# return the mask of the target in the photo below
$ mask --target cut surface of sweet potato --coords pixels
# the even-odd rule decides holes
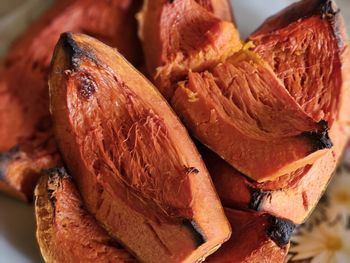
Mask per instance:
[[[98,41],[85,35],[67,33],[62,35],[56,48],[49,80],[52,113],[57,140],[68,167],[76,179],[86,205],[89,210],[114,238],[118,240],[144,262],[193,262],[203,259],[218,248],[230,235],[230,228],[207,171],[197,151],[181,123],[155,88],[114,50]]]
[[[189,72],[188,81],[180,83],[171,101],[172,106],[184,121],[186,125],[199,140],[217,153],[234,167],[255,181],[262,182],[275,179],[285,174],[296,170],[308,164],[312,164],[318,158],[326,153],[332,144],[328,136],[326,123],[322,122],[317,123],[305,113],[286,89],[267,64],[253,53],[243,50],[235,54],[209,71],[201,73]]]
[[[279,263],[284,262],[288,252],[289,242],[292,233],[295,227],[292,223],[271,216],[266,214],[261,214],[230,209],[226,208],[225,211],[228,218],[233,228],[232,237],[215,253],[209,257],[206,261],[212,263],[216,262],[221,263]]]
[[[46,171],[39,181],[35,191],[35,206],[37,225],[37,238],[43,257],[47,263],[62,262],[99,262],[103,263],[107,262],[126,263],[137,262],[131,255],[118,244],[99,226],[94,218],[85,209],[79,193],[71,178],[65,171],[63,167],[59,168],[53,168]]]
[[[232,54],[239,49],[241,45],[238,32],[232,23],[221,20],[199,4],[207,1],[184,0],[172,1],[156,0],[154,1],[145,1],[143,9],[139,15],[140,35],[143,45],[148,72],[163,95],[168,99],[172,96],[173,92],[172,84],[185,77],[189,70],[200,71],[216,64]]]
[[[250,38],[254,43],[255,46],[254,51],[266,60],[272,67],[280,79],[283,81],[286,88],[304,110],[313,118],[317,121],[323,120],[327,121],[330,127],[338,116],[339,110],[342,80],[341,65],[341,56],[344,50],[346,43],[343,30],[345,31],[339,10],[336,6],[334,1],[328,0],[306,0],[294,4],[267,20]]]
[[[137,24],[134,15],[137,11],[138,1],[124,0],[104,0],[100,1],[88,0],[65,0],[56,2],[53,7],[28,29],[26,33],[13,45],[0,68],[0,152],[1,156],[0,163],[2,178],[0,184],[26,199],[30,199],[33,194],[32,190],[21,192],[25,189],[33,189],[39,174],[33,170],[31,161],[36,165],[36,171],[60,164],[57,151],[54,150],[51,122],[49,111],[47,79],[49,65],[53,50],[61,32],[70,30],[89,34],[119,49],[131,62],[138,64],[141,50],[137,37]],[[29,145],[38,146],[38,139],[41,147],[29,149],[25,154],[16,155],[16,159],[9,160],[13,147],[21,149]],[[41,153],[36,155],[39,159],[28,153]],[[13,173],[14,169],[7,165],[16,166],[16,172]],[[45,162],[39,160],[45,155]],[[46,149],[45,144],[51,146]],[[46,142],[41,140],[47,138]]]
[[[330,136],[334,142],[334,148],[328,153],[322,157],[313,164],[302,168],[290,174],[282,176],[277,180],[263,183],[257,183],[249,179],[229,165],[214,153],[203,147],[199,148],[210,173],[217,191],[224,206],[241,209],[250,210],[255,210],[272,214],[278,217],[287,219],[297,224],[301,224],[306,220],[317,204],[333,175],[349,136],[349,128],[335,122],[330,131]]]

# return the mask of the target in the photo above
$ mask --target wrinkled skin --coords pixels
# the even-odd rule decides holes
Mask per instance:
[[[80,195],[70,176],[65,172],[64,168],[55,168],[47,171],[40,179],[35,191],[35,208],[37,224],[37,238],[43,256],[46,263],[75,262],[99,262],[103,263],[108,262],[122,263],[137,262],[131,255],[118,244],[99,226],[94,218],[85,209]]]
[[[54,6],[42,17],[28,29],[26,33],[13,45],[0,68],[0,135],[1,139],[0,148],[0,173],[1,177],[0,188],[9,190],[23,199],[31,199],[36,181],[40,170],[61,164],[53,138],[50,115],[48,109],[48,99],[47,76],[50,61],[54,47],[61,32],[68,31],[84,32],[93,36],[118,49],[135,65],[139,65],[141,56],[134,16],[137,10],[138,2],[129,0],[96,1],[90,0],[65,0],[56,2]],[[16,159],[8,158],[16,148],[19,152]],[[118,37],[123,34],[123,38]]]
[[[138,16],[140,28],[140,37],[142,41],[145,55],[146,64],[149,75],[165,98],[169,99],[173,93],[173,89],[172,84],[184,78],[189,70],[200,71],[205,69],[222,61],[239,49],[241,45],[238,32],[232,23],[221,20],[208,11],[206,1],[183,0],[175,1],[156,0],[154,1],[145,1],[142,11]]]
[[[260,214],[230,209],[225,209],[226,214],[233,228],[232,238],[224,244],[221,249],[209,257],[206,261],[212,263],[216,262],[221,263],[279,263],[284,262],[288,252],[289,244],[281,246],[271,239],[269,230],[273,228],[273,221],[272,217],[266,214]],[[284,230],[279,229],[282,226],[277,226],[275,230],[281,234]]]
[[[188,82],[180,83],[171,101],[175,111],[179,113],[187,126],[201,142],[213,149],[224,159],[237,169],[255,181],[262,182],[275,179],[287,173],[298,169],[308,164],[312,164],[319,157],[325,154],[332,145],[327,133],[327,127],[323,127],[322,123],[317,123],[305,113],[287,91],[268,65],[253,53],[242,50],[209,71],[202,73],[188,73]]]
[[[230,228],[207,171],[185,129],[165,101],[155,89],[113,49],[85,35],[67,33],[62,35],[55,52],[49,81],[52,112],[56,136],[65,161],[76,180],[87,208],[108,231],[110,235],[123,243],[140,259],[145,262],[152,262],[156,259],[161,262],[193,262],[206,257],[230,236]]]

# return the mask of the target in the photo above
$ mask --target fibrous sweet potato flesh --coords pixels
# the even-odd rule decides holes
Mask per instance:
[[[172,1],[156,0],[154,1],[145,1],[142,12],[138,15],[140,26],[140,37],[142,41],[146,59],[146,64],[150,77],[154,80],[162,94],[168,99],[172,96],[173,92],[172,84],[186,76],[188,70],[199,71],[203,70],[223,60],[232,54],[240,48],[239,34],[232,23],[221,20],[209,11],[205,9],[207,1],[184,0]],[[200,4],[204,4],[203,8]]]
[[[173,96],[171,102],[176,112],[180,114],[187,126],[200,141],[207,145],[238,170],[258,182],[273,180],[287,173],[298,169],[308,164],[312,164],[316,159],[326,153],[332,145],[327,133],[326,123],[317,123],[304,112],[273,72],[270,67],[253,53],[244,50],[237,53],[212,69],[203,73],[189,73],[187,82],[180,83]]]
[[[202,259],[220,246],[230,236],[230,228],[205,167],[186,131],[159,93],[114,50],[93,39],[84,35],[65,33],[61,38],[56,48],[49,81],[52,113],[57,140],[65,160],[77,183],[87,207],[112,236],[123,243],[140,259],[145,262],[192,262]]]
[[[1,157],[0,162],[2,176],[1,181],[1,188],[7,188],[17,195],[29,200],[33,194],[32,190],[39,175],[38,171],[60,163],[57,151],[54,150],[54,142],[52,132],[50,115],[48,109],[48,98],[47,77],[49,65],[53,50],[60,33],[68,30],[87,33],[117,48],[133,63],[138,65],[141,58],[139,44],[137,37],[136,21],[133,17],[137,11],[138,1],[126,0],[105,0],[101,1],[87,0],[65,0],[56,2],[48,12],[29,28],[27,32],[21,37],[17,41],[10,50],[4,62],[0,67],[0,135],[1,139],[0,146]],[[32,145],[29,149],[13,158],[12,153],[14,148],[20,149],[30,147],[27,145]],[[45,156],[45,161],[39,160],[43,156]],[[39,143],[41,148],[35,148]],[[36,165],[35,170],[30,166]],[[46,148],[45,144],[51,146]],[[43,142],[44,137],[47,141]]]
[[[295,226],[289,222],[271,216],[266,214],[260,214],[249,212],[245,212],[226,208],[225,211],[228,218],[233,228],[232,238],[223,245],[221,249],[209,257],[206,262],[235,263],[279,263],[284,262],[288,252],[289,240],[293,231]]]
[[[39,181],[35,191],[35,207],[37,223],[37,238],[43,257],[47,263],[62,262],[117,262],[115,263],[138,262],[131,255],[118,244],[98,225],[96,221],[85,209],[79,193],[71,178],[63,168],[53,168],[46,171]]]
[[[331,128],[333,121],[338,118],[340,96],[342,83],[341,64],[341,58],[345,45],[345,39],[341,28],[342,24],[338,9],[335,5],[334,1],[326,0],[308,0],[306,1],[300,1],[268,19],[257,31],[250,36],[250,40],[253,41],[255,46],[254,51],[262,57],[270,64],[289,92],[306,112],[317,121],[326,120]]]

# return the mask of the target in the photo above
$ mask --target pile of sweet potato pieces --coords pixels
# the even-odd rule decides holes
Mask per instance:
[[[339,10],[333,0],[304,0],[290,6],[270,18],[243,43],[240,38],[228,0],[114,0],[110,1],[60,0],[12,47],[0,69],[0,136],[0,189],[23,200],[32,200],[34,185],[38,243],[46,262],[247,262],[283,262],[288,252],[290,237],[296,225],[304,222],[315,207],[336,168],[349,135],[349,59],[347,38]]]

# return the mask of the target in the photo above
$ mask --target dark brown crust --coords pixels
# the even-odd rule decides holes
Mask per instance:
[[[270,225],[267,230],[267,233],[272,240],[281,248],[289,244],[291,237],[296,226],[296,225],[289,221],[285,220],[275,217],[270,217],[269,220]]]

